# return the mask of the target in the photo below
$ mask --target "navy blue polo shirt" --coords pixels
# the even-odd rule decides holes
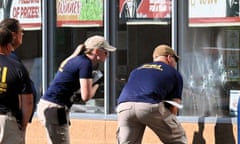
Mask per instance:
[[[87,79],[92,78],[92,63],[90,59],[88,58],[83,54],[70,59],[67,63],[66,63],[62,69],[58,71],[46,92],[43,96],[42,98],[51,102],[61,105],[65,105],[69,107],[70,108],[72,104],[70,101],[70,98],[76,90],[77,91],[80,87],[80,83],[79,78],[83,78]]]
[[[33,81],[30,79],[31,81],[32,95],[33,93],[34,105],[32,115],[30,121],[31,123],[32,117],[33,116],[37,101],[37,92]],[[23,65],[26,70],[28,70],[26,68],[19,57],[18,57],[14,51],[12,51],[8,56],[13,59],[17,61]],[[28,74],[29,76],[29,73]]]
[[[10,110],[14,113],[18,112],[19,108],[19,94],[28,94],[32,93],[31,82],[27,71],[23,64],[5,55],[0,55],[0,107],[2,108],[6,108]]]
[[[153,104],[158,103],[162,100],[169,100],[173,98],[177,98],[181,99],[182,90],[183,86],[183,82],[182,77],[178,71],[174,68],[162,62],[154,62],[150,63],[144,64],[143,65],[133,70],[130,74],[128,81],[125,85],[118,99],[118,104],[124,102],[140,102],[151,103]]]

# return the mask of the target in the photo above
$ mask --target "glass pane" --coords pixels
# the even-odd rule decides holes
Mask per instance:
[[[61,27],[63,28],[57,28],[56,39],[56,48],[54,51],[56,56],[54,57],[54,61],[56,62],[54,70],[55,72],[57,71],[60,64],[65,58],[72,54],[72,53],[78,45],[84,43],[85,40],[89,37],[93,35],[102,35],[103,37],[103,27],[95,28],[67,28]],[[73,112],[79,112],[86,113],[84,112],[91,113],[103,113],[104,111],[104,86],[102,83],[95,96],[90,100],[84,104],[80,102],[75,102],[72,107],[71,110]],[[103,72],[104,68],[103,64],[99,65],[99,69]]]
[[[67,57],[72,54],[79,44],[83,44],[85,40],[89,37],[93,35],[103,35],[103,0],[80,0],[76,1],[62,0],[56,0],[56,13],[57,23],[56,44],[56,48],[54,52],[55,57],[53,57],[54,67],[54,71],[57,72],[59,66],[62,61]],[[102,84],[94,97],[84,104],[78,101],[74,102],[74,103],[71,109],[72,112],[81,112],[86,113],[84,112],[95,113],[104,113],[104,98],[103,84]],[[99,68],[103,73],[104,66],[100,64]]]
[[[23,42],[21,46],[16,50],[16,54],[19,56],[29,72],[30,76],[34,83],[36,90],[37,94],[37,98],[36,101],[38,101],[42,94],[42,42],[41,31],[24,31],[23,40]]]
[[[230,95],[230,90],[239,90],[240,86],[239,79],[240,81],[239,50],[239,28],[218,27],[220,28],[190,28],[185,38],[186,42],[184,48],[179,50],[181,56],[180,67],[180,72],[182,73],[184,81],[183,100],[184,108],[181,112],[181,115],[214,116],[226,116],[235,115],[234,111],[230,112],[230,99],[234,97]]]
[[[118,97],[120,94],[123,87],[127,81],[129,74],[133,69],[142,64],[152,61],[152,53],[155,47],[160,44],[166,44],[171,45],[171,26],[170,22],[171,12],[171,0],[154,1],[132,0],[119,0],[119,22],[117,34],[117,48],[118,48],[116,52],[117,56],[116,65],[116,97],[112,103],[112,111],[114,114],[117,101]],[[132,9],[128,9],[129,6]]]
[[[239,13],[239,1],[217,1],[204,4],[196,3],[190,0],[188,0],[188,12],[187,16],[188,20],[186,31],[183,32],[183,46],[179,51],[182,59],[179,67],[184,79],[184,83],[183,98],[184,108],[181,112],[182,115],[214,116],[235,116],[236,114],[240,85],[239,81],[240,77],[239,70],[240,70],[239,63],[239,18],[237,17]],[[202,9],[203,12],[198,11]],[[207,9],[211,11],[206,11]]]

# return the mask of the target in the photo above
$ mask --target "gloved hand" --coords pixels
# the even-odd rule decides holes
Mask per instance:
[[[74,93],[70,99],[71,102],[74,103],[80,104],[84,104],[86,103],[82,100],[81,93],[77,92],[74,92]]]
[[[103,74],[100,70],[96,70],[92,72],[93,80],[93,85],[102,83],[104,80]]]

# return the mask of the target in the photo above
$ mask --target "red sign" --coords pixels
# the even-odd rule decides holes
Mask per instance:
[[[171,0],[120,0],[119,7],[120,5],[120,18],[160,18],[170,18],[171,16]]]

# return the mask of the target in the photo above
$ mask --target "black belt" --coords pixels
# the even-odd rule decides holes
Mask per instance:
[[[0,109],[0,115],[4,115],[11,114],[13,113],[8,109]]]
[[[0,111],[0,115],[5,115],[11,113],[11,112]]]
[[[11,112],[10,108],[9,108],[4,105],[0,104],[0,115],[5,115],[11,113]]]

